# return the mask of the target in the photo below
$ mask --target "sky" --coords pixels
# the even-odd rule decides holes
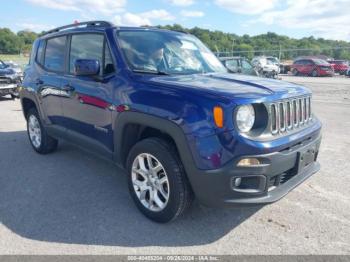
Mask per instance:
[[[296,38],[312,36],[329,39],[350,41],[350,0],[209,0],[70,0],[63,0],[59,1],[49,0],[2,0],[0,15],[0,27],[6,27],[16,32],[27,29],[38,32],[78,21],[97,20],[107,20],[119,25],[137,26],[142,25],[161,25],[178,23],[185,27],[191,28],[196,26],[212,30],[219,30],[240,35],[255,35],[270,32],[274,32]]]

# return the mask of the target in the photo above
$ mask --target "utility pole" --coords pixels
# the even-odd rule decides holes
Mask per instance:
[[[279,42],[279,62],[281,59],[281,54],[282,52],[281,45]]]
[[[231,52],[231,56],[233,56],[234,47],[235,41],[234,37],[232,40],[232,47]]]

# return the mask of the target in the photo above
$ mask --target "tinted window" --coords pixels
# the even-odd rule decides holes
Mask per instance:
[[[106,42],[105,45],[105,57],[103,73],[105,74],[109,74],[114,72],[115,70],[113,62],[109,48]]]
[[[307,65],[312,65],[315,63],[311,60],[306,60],[305,63]]]
[[[299,60],[295,62],[295,64],[299,65],[303,65],[306,64],[305,60]]]
[[[44,55],[44,51],[45,41],[43,40],[41,40],[38,47],[36,56],[36,60],[39,64],[43,64]]]
[[[70,73],[74,73],[74,66],[75,60],[80,59],[89,59],[98,60],[100,63],[100,65],[103,65],[102,60],[103,48],[104,36],[100,34],[79,34],[77,35],[73,35],[71,40],[70,61]]]
[[[234,72],[237,72],[239,67],[238,60],[227,60],[225,63],[226,67],[230,70]]]
[[[242,68],[245,69],[249,69],[249,70],[253,68],[251,64],[247,61],[246,60],[242,60]]]
[[[6,64],[4,63],[0,60],[0,69],[2,69],[6,68]]]
[[[60,36],[62,37],[58,37],[47,40],[46,50],[45,53],[45,58],[44,65],[47,69],[55,71],[60,71],[61,73],[64,69],[65,46],[66,42],[66,36]]]

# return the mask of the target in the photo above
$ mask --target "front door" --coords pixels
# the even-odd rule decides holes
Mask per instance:
[[[72,137],[77,136],[79,142],[95,144],[99,147],[105,148],[109,151],[113,151],[113,135],[111,122],[112,116],[113,80],[115,77],[115,69],[108,46],[106,42],[104,34],[92,33],[86,33],[82,34],[75,34],[71,36],[70,43],[69,66],[68,72],[64,77],[62,81],[62,89],[66,92],[67,96],[62,99],[63,114],[65,126]],[[74,75],[74,64],[76,59],[92,59],[100,61],[100,72],[98,76],[78,76]]]

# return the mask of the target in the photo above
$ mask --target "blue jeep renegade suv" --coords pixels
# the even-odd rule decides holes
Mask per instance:
[[[278,200],[321,168],[317,160],[321,137],[321,124],[311,111],[311,93],[307,88],[290,83],[258,77],[229,74],[215,56],[195,37],[185,33],[149,28],[118,27],[103,21],[93,21],[61,27],[48,32],[35,41],[29,65],[26,71],[20,94],[23,111],[26,119],[29,139],[34,150],[41,154],[52,153],[57,147],[59,139],[64,139],[93,151],[126,169],[129,190],[136,205],[144,215],[157,222],[167,222],[179,216],[189,207],[193,198],[208,206],[226,206],[266,204]]]

